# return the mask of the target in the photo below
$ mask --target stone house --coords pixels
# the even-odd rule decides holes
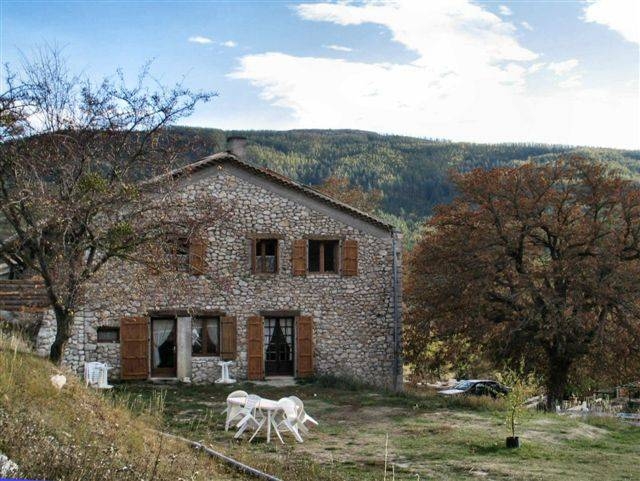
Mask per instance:
[[[140,265],[121,261],[105,265],[99,277],[88,287],[82,309],[76,313],[74,329],[64,355],[64,362],[81,373],[85,361],[104,361],[113,367],[110,376],[124,380],[167,378],[211,383],[220,376],[219,360],[233,360],[232,375],[239,379],[259,380],[273,376],[305,377],[328,374],[346,376],[382,386],[402,388],[401,336],[401,235],[390,225],[272,171],[243,160],[244,139],[230,139],[230,151],[209,156],[174,173],[179,194],[190,200],[213,196],[226,214],[197,238],[175,240],[175,277],[169,284]],[[52,312],[46,312],[37,339],[38,350],[46,355],[55,335],[55,322]],[[132,279],[144,279],[134,289]]]

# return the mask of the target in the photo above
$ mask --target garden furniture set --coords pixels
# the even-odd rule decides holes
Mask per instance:
[[[249,394],[244,391],[233,391],[226,399],[227,407],[222,414],[226,413],[225,430],[229,430],[233,423],[238,430],[233,438],[239,439],[247,429],[254,431],[249,441],[250,443],[263,428],[267,429],[266,440],[270,442],[272,429],[283,444],[282,433],[290,432],[298,442],[303,442],[302,434],[308,434],[307,422],[318,426],[318,422],[306,413],[303,402],[295,396],[286,397],[277,401],[260,397],[254,394]]]

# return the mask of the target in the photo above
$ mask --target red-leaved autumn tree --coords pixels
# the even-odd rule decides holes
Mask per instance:
[[[606,369],[593,363],[593,356],[604,351],[640,359],[640,188],[602,165],[574,157],[543,165],[530,163],[517,167],[452,174],[459,195],[453,203],[438,208],[410,258],[406,298],[410,308],[406,337],[408,360],[419,363],[425,350],[438,341],[454,346],[481,347],[483,352],[490,355],[496,366],[525,358],[528,368],[542,375],[545,381],[550,409],[564,395],[570,373],[591,365],[595,369]]]
[[[316,187],[317,189],[333,198],[349,205],[364,212],[371,213],[375,212],[380,206],[382,199],[382,192],[377,189],[367,191],[356,185],[351,185],[349,179],[333,175],[328,177],[320,184]]]

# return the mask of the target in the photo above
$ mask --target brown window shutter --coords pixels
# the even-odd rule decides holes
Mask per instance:
[[[223,360],[234,360],[236,357],[237,346],[236,345],[236,335],[237,331],[236,318],[231,316],[224,316],[220,318],[220,334],[221,338],[220,355]]]
[[[203,275],[205,272],[206,242],[203,237],[193,237],[189,243],[189,265],[190,273],[196,275]]]
[[[297,377],[302,378],[314,376],[314,366],[313,357],[314,353],[313,338],[313,318],[310,316],[299,316],[296,318],[297,358]]]
[[[250,259],[251,273],[255,273],[256,271],[256,239],[249,239],[249,253]]]
[[[249,380],[262,380],[264,377],[264,354],[263,343],[264,335],[263,318],[259,316],[250,316],[247,321],[247,376]]]
[[[358,242],[355,240],[345,240],[343,246],[343,253],[342,272],[344,276],[358,276]]]
[[[307,247],[307,241],[303,239],[293,240],[292,253],[292,276],[304,276],[306,273],[307,265],[306,267]]]
[[[148,379],[149,359],[149,348],[148,344],[149,330],[149,320],[145,317],[127,317],[121,318],[120,325],[120,343],[121,365],[121,377],[123,380],[144,379]]]

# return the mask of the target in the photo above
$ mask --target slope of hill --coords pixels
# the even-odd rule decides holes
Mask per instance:
[[[245,479],[230,472],[213,460],[176,441],[161,437],[149,429],[163,427],[160,419],[164,398],[160,395],[144,402],[138,398],[118,399],[109,393],[104,394],[85,388],[75,376],[66,373],[69,382],[60,390],[55,389],[49,378],[60,371],[56,366],[28,352],[27,347],[14,337],[7,337],[0,332],[0,450],[20,467],[18,475],[27,478],[65,481],[140,480],[216,480]]]

